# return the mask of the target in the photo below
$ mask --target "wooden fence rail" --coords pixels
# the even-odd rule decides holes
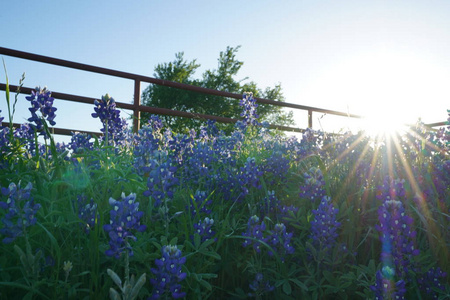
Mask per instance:
[[[175,116],[189,118],[209,119],[224,123],[235,123],[237,119],[228,118],[220,116],[207,115],[154,107],[145,106],[141,104],[141,82],[143,82],[212,95],[220,96],[228,98],[241,99],[243,95],[228,92],[210,89],[186,84],[159,79],[137,74],[99,67],[61,59],[0,47],[0,54],[18,58],[40,62],[75,69],[127,79],[134,80],[134,94],[133,103],[116,102],[118,108],[133,110],[133,131],[136,132],[140,129],[140,116],[141,112],[146,112],[154,114]],[[303,110],[308,112],[308,127],[312,128],[313,112],[323,113],[333,115],[355,118],[361,118],[361,116],[338,111],[331,110],[308,106],[260,98],[256,98],[257,103],[273,105],[289,108]],[[94,103],[95,98],[81,96],[52,91],[52,97],[59,99],[81,103]],[[301,132],[304,130],[299,128],[269,124],[270,128],[286,131]],[[70,135],[72,131],[79,131],[70,129],[58,128],[53,128],[56,134]],[[30,94],[33,89],[28,87],[21,87],[19,93]],[[18,87],[10,84],[10,92],[16,92]],[[444,122],[429,124],[429,126],[442,126],[446,123]],[[0,90],[6,90],[6,84],[0,83]],[[93,134],[99,134],[101,133],[89,132]]]

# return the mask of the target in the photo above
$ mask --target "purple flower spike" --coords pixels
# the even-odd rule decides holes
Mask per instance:
[[[313,246],[319,251],[323,251],[327,252],[335,246],[338,235],[338,230],[341,224],[342,223],[336,221],[337,214],[339,210],[335,208],[329,196],[324,196],[317,210],[313,210],[314,219],[311,223],[311,229],[313,242]]]
[[[214,237],[215,233],[212,229],[212,227],[214,224],[214,220],[210,218],[206,217],[203,221],[199,221],[198,223],[193,225],[195,232],[199,234],[201,238],[202,243]]]
[[[138,211],[139,203],[135,202],[136,198],[136,194],[132,193],[127,197],[123,192],[120,200],[116,200],[112,198],[109,199],[109,203],[113,208],[110,212],[110,224],[104,225],[103,227],[110,237],[110,248],[104,253],[109,256],[113,256],[118,259],[124,250],[128,250],[128,253],[131,257],[133,254],[132,250],[128,245],[127,239],[137,240],[133,233],[135,231],[142,232],[146,230],[146,225],[141,225],[139,220],[143,217],[143,212]]]
[[[162,258],[154,260],[157,268],[152,268],[151,271],[157,278],[150,278],[150,282],[154,288],[152,295],[149,299],[160,299],[166,297],[170,294],[175,299],[186,297],[186,293],[181,291],[181,286],[180,282],[186,278],[187,274],[182,271],[182,267],[186,261],[186,258],[182,256],[181,250],[178,249],[176,245],[168,245],[162,247],[161,251],[162,253]]]
[[[425,293],[432,299],[438,299],[439,296],[437,292],[435,291],[436,289],[444,291],[445,287],[444,278],[448,275],[444,272],[438,267],[434,268],[429,269],[428,271],[418,278],[419,288]]]
[[[274,230],[270,231],[270,236],[265,239],[265,242],[268,243],[279,256],[281,261],[284,263],[286,255],[294,253],[294,248],[291,243],[291,238],[292,240],[293,233],[286,233],[286,227],[283,223],[279,223],[275,225]],[[270,251],[268,251],[269,256],[273,256],[275,254]]]
[[[3,243],[11,243],[18,237],[23,235],[26,228],[36,224],[37,220],[35,216],[41,205],[39,204],[35,204],[31,196],[32,183],[28,183],[26,187],[22,189],[12,182],[8,188],[1,188],[2,198],[6,198],[6,201],[0,201],[0,208],[6,210],[6,213],[1,220],[4,225],[4,227],[0,229],[0,234],[7,236],[3,239]]]
[[[116,104],[114,99],[107,94],[104,97],[103,95],[101,100],[95,100],[94,102],[95,108],[94,106],[95,113],[92,113],[92,117],[95,118],[99,118],[104,125],[105,125],[109,122],[110,123],[119,123],[120,121],[120,111],[116,109]]]
[[[51,92],[46,89],[45,86],[42,90],[40,87],[36,87],[36,89],[32,91],[32,95],[25,98],[32,103],[29,109],[32,115],[28,120],[30,122],[34,122],[34,124],[30,124],[35,131],[39,132],[47,138],[46,134],[44,130],[43,120],[45,119],[53,126],[57,123],[53,120],[56,117],[55,112],[58,108],[53,107],[54,98],[51,96]],[[37,112],[40,112],[40,116],[38,116]]]
[[[324,196],[326,196],[325,187],[325,183],[321,169],[313,167],[308,172],[304,174],[305,179],[305,183],[301,188],[300,197],[302,198],[311,200],[313,202],[318,199],[323,199]]]
[[[393,200],[387,200],[379,207],[378,211],[379,225],[376,225],[376,229],[380,232],[380,239],[382,243],[382,248],[381,259],[384,265],[394,264],[397,275],[403,278],[408,274],[411,258],[419,254],[419,250],[415,246],[416,231],[411,230],[413,219],[405,214],[405,210],[401,201]]]
[[[258,125],[259,123],[257,120],[259,117],[256,111],[258,104],[256,103],[256,99],[253,98],[253,94],[251,93],[245,93],[244,92],[242,100],[241,98],[239,105],[243,108],[242,109],[241,117],[243,117],[243,121],[238,124],[238,126],[242,126],[242,129],[245,129],[247,126],[252,125]]]
[[[257,273],[253,282],[249,284],[250,289],[254,292],[248,294],[251,297],[256,297],[258,298],[264,294],[271,292],[276,288],[272,285],[270,283],[268,280],[264,281],[264,278],[262,273]]]
[[[264,221],[263,220],[260,224],[259,222],[259,218],[255,215],[249,218],[246,232],[242,234],[242,236],[255,238],[255,239],[263,241],[264,240],[264,236],[263,235],[266,228]],[[262,252],[261,251],[259,242],[248,239],[247,239],[242,243],[243,247],[246,247],[250,245],[253,245],[254,250],[258,253]]]

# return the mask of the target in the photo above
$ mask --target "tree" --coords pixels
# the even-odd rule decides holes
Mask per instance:
[[[204,71],[202,79],[193,79],[195,72],[200,66],[195,59],[189,62],[185,60],[183,52],[177,53],[173,62],[158,64],[155,69],[154,77],[161,79],[223,91],[237,93],[252,92],[255,97],[279,101],[284,101],[280,83],[273,88],[259,89],[254,81],[243,83],[247,78],[237,81],[235,77],[244,63],[236,59],[236,54],[240,46],[234,48],[228,46],[225,52],[220,52],[217,69]],[[221,116],[240,119],[241,109],[239,105],[239,100],[172,88],[158,85],[151,84],[142,92],[142,101],[144,105],[202,114]],[[279,125],[294,125],[292,112],[286,113],[281,107],[277,106],[260,104],[258,108],[259,120]],[[184,132],[188,129],[199,129],[205,120],[183,118],[170,116],[161,116],[167,125],[177,132]],[[142,113],[142,123],[146,123],[150,117],[148,113]],[[218,125],[222,129],[229,129],[231,125]]]

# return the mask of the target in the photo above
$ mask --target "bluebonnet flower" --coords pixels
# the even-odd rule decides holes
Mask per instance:
[[[209,140],[213,140],[219,136],[221,134],[219,130],[216,125],[216,121],[214,120],[207,120],[206,122],[206,126],[202,126],[200,129],[199,138],[204,141]]]
[[[286,233],[286,226],[282,223],[277,223],[273,230],[269,231],[269,236],[265,238],[265,242],[272,247],[272,248],[279,256],[281,261],[284,262],[287,254],[293,254],[295,249],[292,245],[291,240],[293,236],[293,233]],[[275,254],[271,252],[273,251],[268,251],[269,256],[273,256]]]
[[[43,120],[47,120],[53,127],[56,123],[53,119],[56,117],[55,112],[58,108],[53,107],[54,98],[51,97],[51,93],[45,86],[42,90],[40,87],[36,87],[32,92],[31,96],[27,96],[26,99],[31,102],[31,106],[29,109],[32,115],[28,120],[30,122],[34,122],[34,124],[31,124],[32,128],[37,132],[41,132],[41,136],[42,135],[47,138],[46,134],[44,130]],[[40,116],[37,115],[37,112],[40,112]]]
[[[335,246],[338,235],[338,230],[341,224],[340,222],[337,222],[336,218],[339,210],[335,208],[329,196],[324,196],[321,201],[317,210],[313,210],[314,220],[311,221],[311,236],[313,240],[313,246],[319,251],[324,251],[326,254],[330,250]]]
[[[172,165],[169,159],[165,162],[159,165],[155,160],[149,173],[147,184],[148,190],[144,191],[143,195],[147,197],[150,196],[154,201],[154,206],[156,207],[160,206],[162,202],[173,200],[174,192],[179,181],[175,174],[177,167]]]
[[[93,118],[99,118],[103,125],[103,127],[101,130],[105,135],[106,142],[109,143],[109,139],[108,135],[112,132],[117,124],[121,124],[120,111],[116,107],[116,103],[114,99],[107,94],[100,100],[95,100],[94,103],[95,107],[94,108],[95,113],[91,114]]]
[[[262,170],[265,176],[270,176],[267,184],[273,185],[277,184],[280,185],[284,183],[286,178],[287,173],[289,169],[290,160],[283,156],[282,151],[273,151],[271,156],[270,156],[263,162],[262,166]]]
[[[384,267],[382,271],[378,270],[376,274],[376,278],[374,286],[370,286],[370,288],[374,293],[374,300],[397,299],[405,299],[406,288],[405,286],[406,284],[404,280],[400,280],[394,283],[394,271],[388,267]]]
[[[215,234],[215,233],[212,229],[213,224],[214,226],[214,222],[213,218],[205,217],[205,219],[193,225],[195,231],[194,232],[199,234],[201,238],[201,242],[205,242],[205,241],[213,238]]]
[[[194,185],[197,185],[201,183],[208,185],[212,184],[211,179],[212,166],[216,165],[219,160],[219,156],[216,152],[211,143],[203,142],[199,141],[192,149],[190,154],[188,158],[184,161],[183,177]]]
[[[244,93],[242,98],[239,103],[239,104],[242,108],[241,118],[243,116],[243,120],[244,126],[254,125],[258,125],[259,124],[257,120],[259,117],[257,113],[256,112],[258,105],[253,97],[253,93]]]
[[[406,192],[404,186],[405,179],[394,179],[389,176],[385,176],[382,186],[378,186],[376,196],[377,199],[382,201],[393,200],[406,200]]]
[[[24,145],[28,152],[32,154],[32,155],[36,152],[36,148],[34,134],[34,130],[30,125],[29,123],[24,123],[20,125],[20,127],[14,130],[14,138],[19,140],[22,145]]]
[[[256,162],[255,158],[251,157],[248,157],[246,162],[244,166],[240,168],[239,180],[241,184],[242,192],[242,196],[246,196],[249,192],[249,188],[254,187],[258,189],[262,188],[260,178],[263,174]]]
[[[168,146],[170,155],[176,163],[181,164],[185,161],[187,157],[191,156],[195,138],[196,133],[194,130],[190,130],[189,135],[183,134],[178,134],[171,137],[168,141]]]
[[[88,134],[76,132],[74,134],[72,131],[72,135],[71,140],[69,143],[68,148],[72,150],[74,154],[80,154],[86,151],[92,150],[93,148],[93,142],[89,141],[91,140],[91,136]]]
[[[116,103],[114,99],[107,94],[100,100],[95,100],[94,103],[95,107],[94,108],[95,113],[91,114],[93,118],[99,118],[104,125],[103,132],[109,122],[116,123],[120,122],[120,111],[116,107]]]
[[[254,238],[261,241],[264,241],[264,231],[266,230],[266,226],[263,220],[260,224],[260,220],[258,216],[254,215],[254,216],[250,217],[248,222],[247,225],[247,229],[245,233],[242,233],[242,236]],[[245,240],[242,244],[243,248],[248,246],[253,245],[254,250],[258,253],[262,252],[260,247],[261,243],[260,242],[249,239],[245,239]]]
[[[78,195],[77,198],[78,216],[83,222],[83,228],[87,234],[88,233],[94,229],[95,224],[98,217],[98,212],[97,205],[91,197],[90,202],[85,195]]]
[[[237,199],[239,200],[242,196],[240,192],[242,188],[239,179],[231,169],[225,169],[223,174],[217,174],[214,176],[214,180],[217,186],[218,191],[225,200],[230,201],[234,201]]]
[[[32,184],[28,183],[26,187],[22,189],[12,182],[7,189],[2,187],[1,192],[3,197],[6,197],[6,201],[0,201],[0,208],[6,210],[6,214],[3,216],[2,221],[4,227],[0,229],[0,233],[6,236],[3,240],[3,243],[11,243],[18,237],[24,235],[26,228],[35,224],[37,220],[35,215],[42,205],[35,203],[31,195]]]
[[[260,215],[263,217],[267,216],[272,217],[276,217],[277,213],[280,208],[281,204],[279,200],[276,196],[274,191],[268,191],[266,197],[265,197],[258,203]]]
[[[162,135],[161,132],[162,126],[163,128],[162,121],[156,116],[151,116],[149,123],[141,128],[138,133],[135,137],[135,146],[133,150],[134,166],[139,175],[143,175],[151,170],[150,165],[151,167],[152,160],[160,156],[160,147]]]
[[[194,195],[190,200],[190,205],[189,209],[192,217],[196,216],[198,212],[208,215],[211,214],[212,210],[211,211],[210,206],[212,203],[212,199],[207,199],[209,195],[207,192],[203,191],[197,190]]]
[[[139,220],[143,217],[143,212],[139,211],[139,202],[135,202],[136,198],[136,194],[132,193],[127,197],[123,192],[119,201],[112,198],[109,199],[109,204],[113,207],[110,213],[110,223],[103,226],[104,229],[108,234],[110,238],[109,244],[111,249],[106,250],[105,254],[109,256],[113,256],[118,259],[124,250],[128,250],[128,255],[133,256],[132,248],[128,246],[128,239],[137,240],[134,235],[134,231],[142,232],[146,230],[146,225],[141,225]]]
[[[108,136],[112,142],[114,146],[121,146],[123,147],[131,145],[132,141],[132,133],[126,119],[124,118],[119,118],[119,120],[115,122],[110,123],[108,126]],[[101,137],[105,139],[105,136]]]
[[[302,134],[302,138],[298,144],[297,142],[295,146],[296,154],[296,160],[300,160],[310,155],[319,153],[323,139],[323,133],[319,131],[316,131],[311,128],[307,128]]]
[[[255,279],[249,284],[250,289],[254,292],[249,293],[250,298],[251,297],[259,297],[267,293],[272,292],[275,288],[274,286],[269,283],[271,282],[267,280],[265,281],[262,273],[258,273],[255,275]]]
[[[0,153],[2,156],[2,157],[10,152],[10,146],[11,148],[10,141],[9,128],[7,127],[3,127],[5,128],[0,129]]]
[[[441,282],[448,274],[444,272],[438,267],[434,267],[429,269],[426,273],[422,274],[418,279],[419,288],[429,297],[433,299],[438,299],[438,293],[434,290],[437,289],[444,291],[446,285]]]
[[[154,260],[157,268],[152,268],[151,271],[157,278],[150,278],[150,282],[154,288],[151,297],[148,299],[159,299],[170,296],[175,299],[186,297],[186,293],[181,291],[182,285],[179,283],[186,278],[187,274],[182,271],[182,267],[186,261],[186,258],[182,256],[182,252],[178,249],[176,245],[168,245],[162,247],[161,251],[162,253],[162,258]]]
[[[394,268],[396,275],[402,278],[406,278],[407,277],[412,257],[418,255],[419,251],[415,246],[416,231],[412,230],[413,219],[405,214],[404,206],[401,201],[393,200],[387,200],[379,207],[378,212],[379,225],[374,226],[380,233],[380,238],[382,245],[381,259],[384,265],[387,265]]]
[[[309,171],[304,174],[305,182],[300,188],[300,198],[309,199],[313,202],[317,200],[322,200],[326,194],[325,189],[325,181],[322,172],[319,168],[313,167],[308,170]]]

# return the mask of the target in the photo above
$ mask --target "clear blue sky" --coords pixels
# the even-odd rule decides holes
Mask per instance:
[[[362,114],[377,113],[379,123],[393,117],[384,113],[391,109],[405,122],[415,122],[419,116],[426,122],[445,121],[450,104],[450,1],[271,1],[267,0],[227,1],[158,1],[154,0],[142,1],[23,1],[3,0],[0,15],[0,46],[118,70],[152,76],[157,63],[173,61],[176,52],[184,51],[187,60],[195,59],[202,65],[197,74],[199,78],[204,70],[217,68],[218,54],[229,46],[241,46],[237,58],[245,63],[237,79],[248,77],[261,87],[272,86],[280,82],[287,102]],[[108,93],[120,102],[131,102],[133,94],[133,82],[3,56],[6,64],[11,85],[17,83],[22,73],[26,72],[25,86],[47,86],[50,90],[93,97]],[[58,127],[75,128],[98,131],[99,121],[91,118],[92,106],[59,101],[56,122]],[[28,117],[26,96],[21,96],[15,121],[20,122]],[[319,121],[324,130],[331,129],[336,118],[325,116]],[[0,104],[1,114],[6,116],[6,103],[1,92]],[[299,128],[307,126],[303,113],[297,115]],[[316,113],[314,122],[317,126],[320,115]],[[4,72],[0,72],[0,81],[4,83]]]

